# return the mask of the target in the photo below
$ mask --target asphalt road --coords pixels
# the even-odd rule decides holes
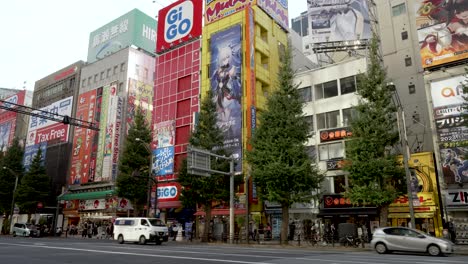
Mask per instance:
[[[304,263],[325,264],[351,264],[355,263],[370,264],[376,263],[381,264],[393,263],[430,264],[442,263],[447,264],[468,264],[468,256],[455,255],[446,257],[432,257],[419,254],[399,254],[379,255],[370,251],[342,249],[306,249],[284,248],[277,246],[264,247],[260,248],[243,246],[192,244],[173,242],[164,243],[160,247],[153,244],[144,245],[128,244],[121,245],[111,240],[47,238],[42,238],[0,237],[0,263],[11,264],[45,263],[50,264],[80,263],[91,264],[116,264],[125,263],[138,264],[142,263],[189,264],[231,263],[250,264],[256,263],[267,264],[300,264]]]

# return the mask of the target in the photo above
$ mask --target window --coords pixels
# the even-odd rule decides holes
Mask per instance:
[[[310,159],[312,159],[312,161],[315,161],[316,157],[316,150],[315,146],[306,146],[306,151]]]
[[[124,84],[123,82],[120,82],[118,88],[119,93],[122,93],[123,92],[123,88]]]
[[[137,64],[135,64],[135,74],[136,76],[140,76],[140,66]]]
[[[118,70],[118,66],[114,66],[113,73],[113,75],[116,75]]]
[[[120,64],[120,71],[123,72],[125,71],[125,63],[126,62]]]
[[[100,74],[100,80],[104,80],[104,76],[105,72],[103,70]]]
[[[144,70],[144,76],[142,76],[146,79],[148,79],[148,72],[149,74],[148,68],[145,67]]]
[[[94,82],[95,84],[98,80],[98,74],[95,74],[94,77]]]
[[[348,77],[340,79],[340,88],[342,96],[344,94],[352,93],[356,91],[356,83],[355,76],[351,76],[349,77]]]
[[[338,143],[325,144],[319,145],[319,160],[322,161],[338,158],[343,158],[344,156],[344,152],[345,150],[342,142],[336,142]]]
[[[86,79],[83,79],[82,82],[82,86],[80,87],[84,87],[86,83]]]
[[[315,86],[315,92],[316,100],[321,99],[333,97],[338,95],[338,91],[337,80],[334,80],[332,81],[316,85]]]
[[[141,225],[144,226],[149,226],[149,224],[146,219],[141,219]]]
[[[407,57],[406,59],[405,57],[405,66],[409,67],[410,66],[412,65],[411,57]]]
[[[407,31],[403,31],[401,34],[402,41],[403,40],[409,39],[408,38],[408,32]]]
[[[308,87],[306,87],[298,89],[299,93],[300,93],[301,97],[303,100],[303,102],[308,102],[312,101],[312,97],[311,88],[309,85]]]
[[[337,125],[340,124],[340,114],[338,110],[334,111],[325,113],[317,114],[317,128],[318,130],[323,129],[335,128],[339,126]]]
[[[406,8],[405,3],[403,3],[392,7],[392,16],[398,16],[405,13],[406,12]]]
[[[356,113],[354,108],[347,108],[342,110],[343,118],[343,126],[345,127],[350,126],[351,120],[355,117]]]
[[[346,176],[344,175],[337,175],[339,176],[334,176],[333,179],[334,189],[334,193],[344,193],[346,190]]]
[[[414,94],[416,91],[415,86],[416,85],[412,84],[408,86],[409,92],[409,94]]]
[[[313,115],[309,115],[311,116],[305,116],[305,119],[306,121],[309,125],[309,132],[313,132],[312,133],[315,131],[314,128]]]
[[[92,77],[88,77],[88,83],[87,81],[88,85],[91,85]]]
[[[108,69],[107,70],[106,78],[109,78],[111,75],[111,69],[110,68]]]

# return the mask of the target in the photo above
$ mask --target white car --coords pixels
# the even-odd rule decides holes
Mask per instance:
[[[31,224],[21,223],[15,223],[13,226],[11,234],[14,236],[12,237],[18,236],[16,235],[23,236],[30,236],[31,230]]]
[[[168,242],[168,229],[164,222],[159,219],[154,218],[136,217],[127,217],[125,218],[117,218],[114,223],[114,239],[118,241],[118,243],[122,244],[125,242],[138,242],[141,244],[146,244],[147,241],[151,241],[156,243],[156,245],[160,245],[163,242]]]
[[[375,249],[377,253],[382,254],[396,251],[419,252],[428,253],[433,256],[448,254],[454,253],[454,244],[450,241],[433,237],[423,233],[418,230],[402,227],[386,227],[375,230],[370,245]]]

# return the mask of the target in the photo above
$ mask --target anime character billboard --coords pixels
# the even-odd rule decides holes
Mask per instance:
[[[216,104],[217,114],[217,124],[224,134],[224,148],[228,155],[234,155],[232,156],[240,160],[242,151],[242,132],[241,128],[242,122],[241,102],[242,90],[241,70],[242,64],[242,48],[241,39],[242,33],[240,24],[216,33],[211,36],[210,45],[211,58],[210,69],[210,82],[213,93],[213,99]],[[238,161],[235,168],[236,172],[241,172],[241,161]]]
[[[463,59],[468,58],[468,0],[415,0],[416,25],[418,30],[418,37],[420,45],[420,50],[422,65],[425,68],[444,64]]]

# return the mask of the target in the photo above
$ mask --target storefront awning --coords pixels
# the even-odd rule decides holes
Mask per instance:
[[[326,217],[331,216],[329,217],[338,216],[342,216],[344,217],[352,215],[355,216],[362,216],[377,215],[378,213],[377,208],[373,207],[352,207],[348,208],[326,209],[320,209],[318,216],[319,217]]]
[[[212,209],[211,214],[212,215],[229,215],[230,213],[230,209]],[[244,209],[235,209],[234,212],[235,215],[244,215],[246,214],[246,210]],[[207,214],[203,211],[198,211],[193,215],[198,216],[204,216]]]
[[[410,218],[410,214],[408,213],[389,213],[388,216],[388,218],[400,218],[404,219],[406,218]],[[415,218],[433,218],[434,216],[434,212],[428,212],[426,213],[416,213],[414,214]]]
[[[108,190],[104,191],[91,192],[71,193],[66,193],[61,195],[57,197],[57,200],[62,200],[66,201],[73,200],[84,200],[95,199],[104,198],[110,195],[114,195],[114,190]]]

